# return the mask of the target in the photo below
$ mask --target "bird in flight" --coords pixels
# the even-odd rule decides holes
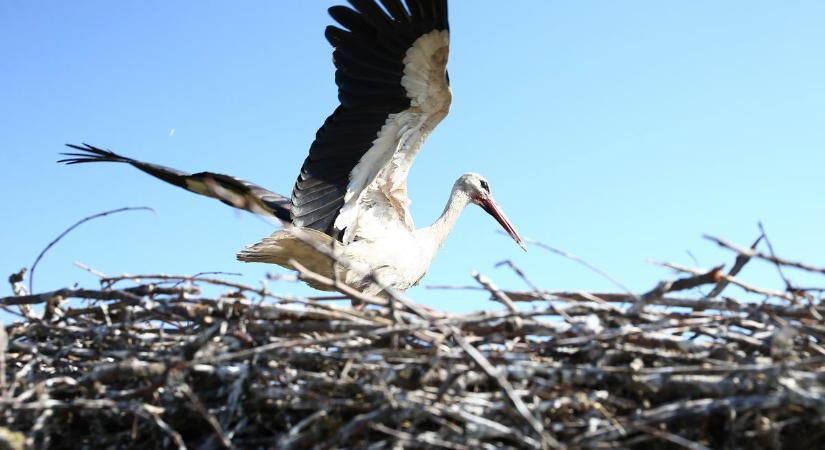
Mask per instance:
[[[524,243],[494,199],[488,182],[476,173],[465,173],[454,184],[442,215],[429,226],[416,229],[410,213],[406,179],[412,163],[426,138],[449,111],[452,96],[446,67],[450,48],[447,0],[357,0],[350,0],[351,6],[332,6],[328,12],[337,23],[326,28],[325,36],[334,49],[335,78],[340,104],[317,132],[289,198],[275,193],[258,185],[229,175],[205,172],[191,174],[130,158],[89,145],[67,145],[75,150],[59,162],[70,164],[101,162],[124,162],[164,181],[193,192],[220,200],[234,207],[277,218],[285,227],[236,254],[240,261],[272,263],[295,269],[294,262],[320,275],[343,282],[370,295],[379,295],[388,288],[403,291],[419,282],[467,204],[476,204],[488,212],[523,249]],[[314,280],[307,283],[322,290],[333,290],[331,286]]]

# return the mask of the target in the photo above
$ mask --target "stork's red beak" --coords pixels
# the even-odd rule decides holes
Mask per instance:
[[[487,198],[478,200],[477,204],[497,220],[504,229],[516,242],[524,251],[527,251],[526,245],[514,228],[505,214],[491,196]]]

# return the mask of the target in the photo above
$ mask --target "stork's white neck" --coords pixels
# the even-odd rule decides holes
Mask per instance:
[[[453,187],[452,191],[444,210],[441,216],[430,226],[417,231],[424,245],[428,246],[434,255],[436,251],[440,248],[455,225],[461,213],[470,201],[469,196],[460,188],[457,182]]]

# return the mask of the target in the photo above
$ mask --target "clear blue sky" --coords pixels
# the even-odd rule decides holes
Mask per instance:
[[[646,290],[669,274],[646,263],[648,257],[695,265],[688,251],[705,267],[733,259],[699,237],[706,232],[747,244],[757,235],[756,221],[763,221],[779,253],[825,266],[825,57],[825,2],[712,1],[451,2],[452,47],[449,67],[454,96],[452,111],[427,142],[409,176],[414,217],[421,226],[439,215],[454,179],[467,170],[482,173],[521,234],[579,255],[636,290]],[[190,171],[208,170],[234,174],[288,195],[317,128],[337,104],[330,48],[323,36],[330,1],[300,1],[196,2],[26,2],[0,1],[0,119],[3,219],[0,223],[0,276],[31,264],[38,252],[68,225],[85,216],[123,206],[151,205],[160,214],[128,213],[95,221],[77,229],[48,254],[36,272],[36,291],[78,284],[95,287],[96,279],[72,265],[76,259],[106,273],[194,273],[204,271],[243,272],[243,280],[254,284],[268,270],[284,273],[283,268],[237,263],[234,252],[273,231],[266,222],[158,181],[125,165],[62,166],[55,163],[64,143],[88,142],[129,156]],[[510,239],[495,233],[498,225],[478,208],[468,208],[422,284],[472,284],[471,269],[482,271],[507,288],[523,287],[505,270],[492,267],[502,259],[513,258],[541,286],[550,289],[613,290],[605,280],[571,262],[536,248],[525,254]],[[481,294],[433,292],[416,287],[411,297],[455,311],[494,306]],[[769,281],[776,281],[771,268],[755,265],[744,275]],[[309,293],[310,289],[290,284],[274,284],[280,292]]]

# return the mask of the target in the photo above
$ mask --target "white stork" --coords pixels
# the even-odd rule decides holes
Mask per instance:
[[[191,174],[139,161],[88,145],[70,147],[80,151],[60,161],[69,164],[110,161],[126,163],[167,182],[196,193],[216,198],[238,208],[277,217],[286,227],[237,253],[240,261],[274,263],[291,269],[293,259],[314,272],[338,279],[368,294],[381,294],[381,284],[402,292],[417,283],[425,274],[436,253],[452,229],[464,207],[473,202],[492,215],[523,249],[524,243],[493,198],[487,180],[475,173],[465,173],[455,182],[443,213],[431,226],[415,229],[410,212],[406,185],[408,172],[425,139],[450,110],[451,92],[446,68],[449,49],[447,0],[382,0],[350,0],[351,7],[335,6],[328,11],[339,26],[327,26],[325,36],[334,48],[335,77],[340,104],[317,132],[289,199],[232,176],[206,172]],[[332,247],[348,264],[331,263],[328,255],[318,250]],[[323,290],[328,286],[309,283]]]

